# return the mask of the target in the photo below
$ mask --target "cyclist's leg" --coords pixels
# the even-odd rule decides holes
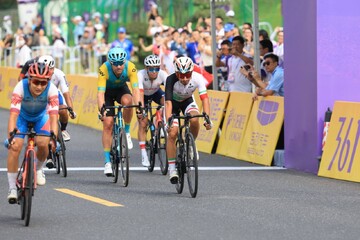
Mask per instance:
[[[199,132],[200,126],[199,122],[199,118],[193,118],[191,119],[190,120],[190,131],[192,134],[195,140],[196,140],[197,137]],[[189,104],[185,109],[185,113],[188,113],[192,115],[196,115],[199,114],[199,109],[195,101],[194,101],[190,103]]]
[[[9,203],[16,203],[17,199],[16,182],[18,171],[18,159],[22,149],[24,141],[24,136],[16,136],[14,139],[14,144],[10,145],[8,152],[7,165],[7,173],[9,188],[8,199]],[[16,126],[19,132],[26,132],[27,129],[26,124],[27,124],[25,120],[19,116],[17,122]]]
[[[37,161],[36,165],[37,175],[37,184],[40,185],[44,185],[46,182],[45,176],[43,170],[43,164],[47,157],[49,153],[49,149],[48,146],[50,142],[50,138],[48,137],[36,137],[35,141],[36,141],[37,150],[36,153]],[[45,134],[50,135],[50,118],[48,114],[44,114],[42,118],[43,119],[41,119],[35,123],[34,129],[36,133],[41,134]]]
[[[115,112],[114,109],[109,109],[111,110],[107,111],[107,115],[103,120],[102,144],[103,145],[104,155],[104,163],[106,166],[106,164],[111,162],[110,157],[110,152],[112,137],[113,120],[113,116]],[[105,93],[105,105],[108,106],[114,106],[114,100],[116,96],[116,92],[109,90],[108,89]],[[108,164],[108,169],[111,170],[111,164]]]
[[[70,136],[66,130],[68,122],[68,114],[67,109],[61,109],[63,110],[59,110],[60,122],[61,127],[61,131],[63,135],[64,141],[68,141],[70,140]],[[63,95],[60,90],[58,90],[59,104],[59,108],[65,108],[67,107],[66,102]]]
[[[142,157],[142,163],[144,166],[148,166],[150,165],[148,157],[146,150],[146,129],[148,121],[148,119],[146,118],[141,118],[139,119],[138,120],[139,126],[138,131],[138,135],[139,145]],[[146,103],[148,100],[149,96],[144,96],[144,102]]]
[[[169,126],[167,142],[166,147],[168,159],[169,167],[170,180],[172,183],[176,183],[178,179],[178,174],[175,168],[176,167],[175,162],[176,164],[176,142],[179,124],[178,119],[175,119],[172,124],[172,126]],[[182,103],[176,102],[177,101],[172,101],[172,114],[174,114],[178,115],[180,111]],[[176,178],[175,180],[173,179]]]
[[[130,126],[133,114],[133,109],[131,108],[125,108],[123,111],[124,127],[126,134],[128,145],[128,149],[132,149],[133,147],[133,145],[130,134]],[[119,92],[116,100],[122,105],[126,106],[127,105],[131,105],[133,104],[133,100],[132,95],[126,84]]]

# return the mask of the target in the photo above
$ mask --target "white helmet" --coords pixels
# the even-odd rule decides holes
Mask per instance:
[[[161,61],[159,57],[160,56],[154,55],[151,55],[147,56],[144,60],[144,65],[147,67],[157,67],[161,65]]]
[[[194,67],[194,64],[190,57],[178,57],[174,62],[175,72],[179,72],[184,74],[185,73],[193,71]]]
[[[55,61],[53,57],[49,55],[44,55],[40,57],[39,58],[37,62],[39,63],[43,63],[51,69],[55,67]]]

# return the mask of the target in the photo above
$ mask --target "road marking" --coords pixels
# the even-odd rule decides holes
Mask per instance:
[[[100,204],[110,207],[124,207],[124,205],[119,204],[115,203],[99,198],[84,194],[79,192],[73,191],[69,189],[63,188],[55,188],[55,190],[60,192],[74,196],[80,198],[90,201]]]
[[[218,167],[199,167],[198,169],[202,171],[259,171],[266,170],[264,171],[273,170],[286,170],[286,168],[280,167],[271,166],[271,167],[267,166],[263,166],[245,167],[237,167],[225,166],[222,166]],[[102,167],[69,167],[68,166],[67,171],[102,171],[105,169]],[[130,167],[130,170],[135,171],[148,171],[148,169],[144,167]],[[57,169],[48,169],[44,168],[45,173],[46,172],[52,172],[56,170]],[[8,170],[5,168],[0,168],[0,172],[5,172]],[[160,167],[155,167],[154,170],[160,171]]]

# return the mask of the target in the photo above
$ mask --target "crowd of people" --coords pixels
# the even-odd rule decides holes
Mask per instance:
[[[208,74],[217,74],[217,68],[221,73],[223,86],[221,90],[233,92],[252,92],[254,101],[260,96],[284,96],[284,87],[283,29],[279,28],[271,36],[277,35],[277,42],[268,37],[267,31],[260,31],[260,45],[261,69],[254,69],[254,46],[251,23],[244,23],[241,29],[232,22],[223,23],[222,17],[216,17],[216,37],[219,50],[214,54],[211,50],[210,18],[200,18],[194,28],[190,22],[178,29],[164,25],[162,16],[158,14],[155,4],[149,14],[147,35],[153,37],[151,45],[145,46],[144,41],[140,40],[140,47],[149,54],[144,61],[145,68],[138,72],[132,60],[135,50],[131,40],[126,37],[126,29],[122,26],[118,28],[118,39],[109,42],[105,15],[102,23],[100,13],[93,14],[93,21],[84,22],[79,15],[72,19],[75,25],[74,33],[75,44],[80,46],[86,52],[94,47],[98,41],[103,42],[104,46],[98,72],[98,90],[97,101],[100,118],[103,124],[102,142],[104,154],[104,174],[109,177],[113,175],[110,157],[110,151],[114,112],[107,112],[105,106],[113,106],[116,102],[122,105],[129,105],[139,103],[143,106],[149,99],[164,106],[164,120],[168,133],[167,152],[170,182],[174,184],[178,182],[178,173],[175,167],[176,157],[176,140],[179,123],[171,117],[180,113],[194,115],[200,112],[192,94],[197,90],[201,99],[205,116],[210,116],[210,105],[206,89],[211,88],[211,79]],[[21,131],[26,131],[27,122],[36,122],[35,130],[42,133],[57,132],[57,124],[59,105],[66,105],[72,109],[72,103],[68,93],[68,88],[61,87],[61,91],[56,90],[61,80],[66,82],[65,74],[54,65],[62,61],[54,54],[50,56],[38,53],[38,57],[28,59],[17,64],[24,70],[21,74],[12,96],[8,129],[8,134],[16,127]],[[24,140],[18,136],[9,142],[9,134],[5,141],[5,145],[9,150],[8,161],[9,203],[15,203],[17,198],[16,186],[15,186],[18,157]],[[149,161],[145,148],[145,127],[144,110],[139,107],[136,115],[139,122],[139,133],[138,137],[143,167],[149,167]],[[37,181],[39,185],[45,185],[45,176],[42,169],[47,156],[49,139],[39,139],[38,150]],[[130,123],[132,119],[132,108],[123,109],[124,126],[129,149],[133,148],[130,132]],[[65,44],[67,38],[61,28],[53,23],[54,41],[59,40]],[[33,30],[32,42],[39,40],[43,29],[41,17],[40,16]],[[192,118],[190,122],[190,131],[196,140],[200,127],[199,118]],[[61,129],[65,139],[71,140],[66,130],[67,120],[67,112],[60,115]],[[204,126],[209,131],[212,126],[211,121],[205,121]],[[83,68],[88,67],[86,54],[84,54]],[[212,54],[216,55],[216,65],[212,66]],[[52,168],[51,162],[47,161],[45,166]],[[76,114],[72,111],[70,117],[75,118]],[[43,96],[41,101],[36,100],[39,95]],[[165,84],[165,92],[159,87]]]

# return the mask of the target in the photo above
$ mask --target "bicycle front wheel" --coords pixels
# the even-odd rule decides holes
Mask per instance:
[[[189,189],[191,197],[195,198],[197,194],[198,186],[198,174],[197,155],[197,151],[195,141],[192,134],[190,133],[186,135],[186,164],[186,170]]]
[[[157,153],[160,165],[160,169],[162,174],[165,175],[167,175],[168,169],[168,160],[166,150],[167,137],[167,133],[164,125],[163,122],[159,122],[158,126],[157,135],[157,139],[156,137],[157,143]]]
[[[57,164],[59,164],[62,172],[63,177],[67,177],[67,172],[66,155],[66,149],[65,142],[63,138],[62,133],[59,127],[58,141],[60,145],[60,151],[58,153],[58,160]]]
[[[149,125],[150,137],[148,137],[147,138],[148,134],[146,134],[146,151],[149,159],[150,165],[148,168],[149,173],[150,172],[154,172],[153,171],[155,164],[155,147],[154,134],[155,136],[154,130],[150,130],[155,128],[154,124],[149,122]]]
[[[119,165],[120,149],[120,145],[119,135],[114,132],[113,133],[113,137],[111,145],[110,154],[111,162],[112,164],[113,180],[114,183],[117,183],[118,179],[119,169]]]
[[[25,179],[24,200],[25,226],[29,226],[30,218],[31,215],[32,199],[34,188],[34,166],[35,152],[33,151],[28,151],[27,163],[25,163],[26,175]]]
[[[181,194],[183,190],[184,184],[184,162],[184,150],[183,143],[180,143],[180,141],[177,141],[176,144],[177,148],[176,149],[176,169],[178,172],[178,174],[179,178],[177,183],[175,186],[178,194]]]
[[[126,187],[128,186],[129,178],[129,164],[128,147],[125,130],[123,129],[121,129],[120,134],[120,163],[121,173],[123,181],[123,186]]]

